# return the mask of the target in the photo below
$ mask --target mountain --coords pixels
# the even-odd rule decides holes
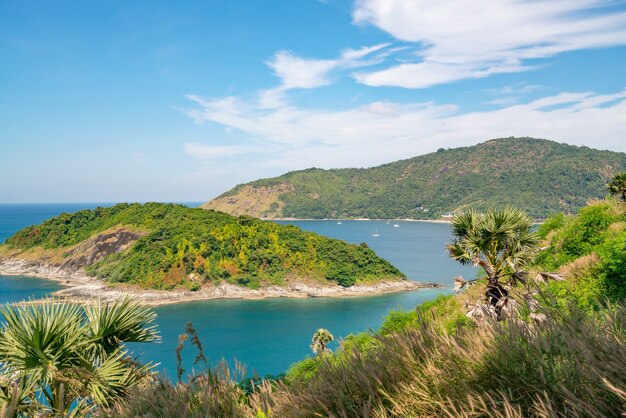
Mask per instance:
[[[547,140],[531,138],[502,138],[488,141],[474,146],[450,149],[440,149],[436,152],[371,168],[334,169],[328,170],[314,168],[291,172],[275,178],[263,179],[240,185],[205,204],[202,208],[218,210],[237,215],[246,215],[264,218],[402,218],[429,219],[438,218],[443,214],[469,208],[484,209],[508,204],[523,208],[537,218],[545,218],[548,214],[558,212],[572,213],[584,206],[588,199],[604,197],[607,182],[616,172],[626,170],[626,154],[563,144]]]
[[[142,288],[169,290],[177,288],[197,291],[203,286],[217,286],[226,283],[254,289],[281,285],[292,282],[349,287],[354,284],[375,283],[385,279],[393,281],[406,278],[403,274],[387,261],[377,256],[366,244],[354,245],[321,236],[290,225],[281,225],[248,217],[234,217],[224,213],[170,204],[149,203],[145,204],[119,204],[112,207],[78,211],[72,214],[64,213],[41,224],[23,229],[8,239],[0,248],[0,260],[28,260],[47,263],[68,276],[67,272],[82,272],[110,283],[128,283]]]

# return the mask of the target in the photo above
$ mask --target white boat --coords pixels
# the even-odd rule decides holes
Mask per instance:
[[[377,230],[377,228],[374,233],[371,235],[374,237],[376,237],[380,236]]]
[[[340,221],[338,221],[337,224],[340,225],[343,223]]]
[[[399,224],[394,224],[393,227],[397,227],[396,228],[400,226]]]

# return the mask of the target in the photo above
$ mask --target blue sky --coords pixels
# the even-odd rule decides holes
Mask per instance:
[[[0,202],[157,201],[205,201],[239,183],[309,167],[365,167],[432,152],[438,148],[471,145],[496,137],[532,136],[603,149],[626,151],[626,2],[608,0],[558,0],[542,1],[486,0],[480,2],[428,0],[161,1],[34,1],[0,2]]]

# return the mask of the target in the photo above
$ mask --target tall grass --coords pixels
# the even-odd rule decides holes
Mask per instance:
[[[139,389],[114,411],[116,416],[243,417],[465,417],[493,416],[500,417],[610,417],[626,414],[626,329],[626,306],[619,304],[610,306],[599,313],[585,313],[573,307],[564,313],[547,309],[548,319],[540,324],[528,323],[518,319],[501,322],[487,322],[478,327],[462,329],[453,334],[445,332],[434,321],[420,318],[416,326],[397,333],[375,336],[377,343],[373,351],[350,350],[341,354],[319,358],[317,370],[311,377],[280,382],[263,382],[248,395],[235,381],[242,376],[242,370],[230,373],[224,362],[203,377],[176,384],[161,380],[158,385]]]

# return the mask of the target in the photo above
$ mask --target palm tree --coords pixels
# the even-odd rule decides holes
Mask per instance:
[[[533,219],[525,212],[511,207],[507,207],[501,210],[492,209],[484,213],[471,210],[456,216],[452,219],[452,243],[447,246],[450,256],[464,265],[480,266],[486,274],[487,284],[485,294],[488,303],[495,311],[499,318],[503,308],[509,303],[508,292],[503,286],[502,279],[513,283],[518,280],[523,280],[525,273],[521,270],[532,261],[534,254],[538,248],[539,238],[532,230]],[[457,278],[456,283],[457,290],[461,290],[469,283],[474,281],[466,281],[461,278]]]
[[[327,348],[328,343],[334,340],[334,336],[326,329],[320,328],[314,334],[312,338],[312,342],[311,347],[313,351],[316,355],[322,355],[326,353],[330,353],[332,351]]]
[[[622,201],[626,201],[626,172],[622,172],[617,174],[616,174],[607,186],[608,189],[611,195],[619,195]]]
[[[159,338],[153,323],[156,317],[154,312],[129,299],[123,299],[108,305],[99,304],[85,306],[52,300],[36,303],[0,306],[0,314],[4,320],[0,330],[0,408],[15,415],[19,414],[46,413],[64,415],[71,411],[73,415],[85,413],[97,406],[106,406],[126,393],[128,389],[144,381],[151,374],[152,364],[142,365],[132,359],[122,343],[131,342],[154,342]]]

